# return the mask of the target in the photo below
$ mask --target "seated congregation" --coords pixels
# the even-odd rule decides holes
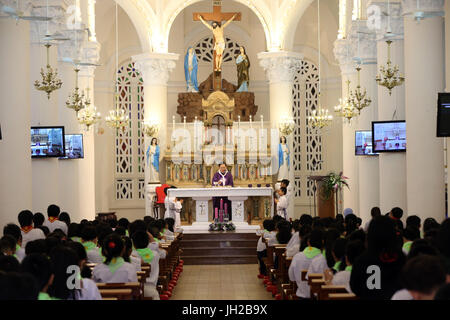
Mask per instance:
[[[10,223],[3,227],[3,236],[0,240],[0,300],[166,300],[170,298],[183,267],[183,262],[180,258],[180,242],[183,235],[173,231],[175,220],[171,218],[156,220],[150,217],[130,222],[125,218],[104,222],[83,220],[79,223],[71,223],[69,214],[61,212],[59,206],[51,205],[47,209],[48,219],[41,213],[33,213],[28,210],[21,211],[18,216],[18,224]]]
[[[297,220],[290,222],[277,215],[272,219],[264,220],[260,238],[257,247],[257,255],[259,263],[259,273],[258,278],[262,279],[266,290],[277,300],[432,300],[450,299],[450,219],[444,220],[441,224],[431,217],[422,222],[418,216],[407,216],[405,227],[402,222],[403,210],[396,207],[384,216],[377,206],[371,210],[372,219],[362,227],[360,219],[350,209],[346,209],[343,215],[338,215],[334,218],[319,218],[304,214]]]

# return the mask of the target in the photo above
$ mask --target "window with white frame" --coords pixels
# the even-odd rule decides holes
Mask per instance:
[[[294,102],[293,107],[293,114],[296,125],[294,133],[293,167],[294,173],[294,187],[295,197],[305,200],[313,195],[313,182],[306,179],[311,175],[316,174],[322,170],[322,138],[319,132],[313,129],[308,122],[308,118],[313,110],[318,109],[318,90],[319,78],[317,66],[307,60],[303,60],[300,68],[294,78],[293,93]]]
[[[125,110],[130,120],[129,124],[123,129],[116,130],[114,152],[115,150],[115,170],[114,181],[115,199],[120,201],[139,200],[144,200],[144,189],[145,151],[144,136],[142,128],[142,122],[144,114],[143,81],[133,62],[128,62],[120,67],[117,74],[117,84],[118,104],[119,108]]]

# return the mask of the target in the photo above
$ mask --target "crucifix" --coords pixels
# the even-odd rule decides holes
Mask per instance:
[[[223,54],[225,49],[225,41],[223,31],[232,21],[241,21],[241,13],[237,12],[232,12],[226,13],[221,11],[222,5],[222,0],[213,0],[213,13],[193,13],[193,21],[200,21],[209,29],[213,32],[214,39],[213,62],[213,84],[214,90],[221,90],[221,70],[223,58]],[[227,21],[222,27],[222,21]],[[205,21],[212,21],[211,25]]]

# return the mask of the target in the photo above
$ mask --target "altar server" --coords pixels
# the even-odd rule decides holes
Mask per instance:
[[[280,199],[275,199],[275,201],[277,205],[277,214],[287,220],[288,218],[287,210],[289,205],[288,199],[286,195],[287,191],[288,190],[284,187],[282,187],[278,190],[279,198]]]
[[[106,237],[102,248],[102,252],[106,259],[104,263],[96,265],[93,270],[93,279],[95,282],[108,283],[115,283],[136,282],[138,281],[135,267],[131,263],[125,262],[122,256],[124,248],[124,244],[120,236],[113,233]]]
[[[167,196],[167,190],[171,188],[175,188],[176,187],[171,187],[164,190],[164,191],[166,195],[164,202],[166,210],[164,217],[164,219],[171,218],[175,219],[175,229],[179,229],[181,226],[181,221],[180,214],[182,209],[183,199],[178,199],[175,197],[171,197]]]

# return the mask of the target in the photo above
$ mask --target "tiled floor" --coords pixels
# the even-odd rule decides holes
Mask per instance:
[[[272,294],[267,292],[261,280],[257,278],[258,271],[258,267],[255,263],[254,265],[185,265],[180,276],[176,287],[174,288],[171,300],[273,300]]]

